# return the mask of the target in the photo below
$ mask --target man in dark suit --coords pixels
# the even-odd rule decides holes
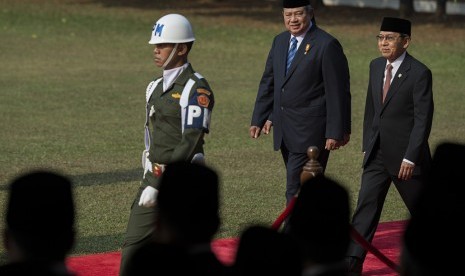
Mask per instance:
[[[357,206],[352,219],[352,225],[367,241],[371,242],[379,222],[385,199],[392,181],[412,216],[414,212],[413,207],[423,185],[431,164],[431,157],[428,141],[432,124],[433,112],[434,108],[432,90],[432,73],[426,66],[407,53],[407,49],[410,43],[411,27],[411,22],[405,19],[385,17],[382,22],[379,35],[377,35],[378,47],[383,56],[373,60],[370,65],[370,73],[366,101],[363,130],[363,168]],[[353,275],[360,275],[366,252],[359,244],[352,242],[348,252],[348,266]]]
[[[274,127],[274,150],[280,150],[286,167],[287,180],[286,189],[286,197],[288,204],[299,188],[302,168],[308,160],[306,152],[309,146],[316,146],[320,149],[319,162],[325,168],[329,155],[329,151],[337,149],[349,142],[351,118],[351,101],[348,63],[341,45],[338,40],[317,26],[315,22],[313,9],[308,0],[283,0],[283,19],[287,31],[281,33],[274,38],[266,63],[263,75],[260,82],[253,113],[249,133],[252,138],[258,138],[262,130],[266,135],[270,129],[265,124],[272,114],[272,123]],[[295,54],[293,50],[294,40],[295,42]]]

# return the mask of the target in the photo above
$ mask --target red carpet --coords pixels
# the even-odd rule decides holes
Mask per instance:
[[[76,272],[78,276],[117,276],[119,270],[120,252],[111,252],[106,253],[69,257],[67,261],[69,267],[72,271]],[[376,248],[388,258],[397,263],[400,251],[400,247],[401,239],[406,222],[404,221],[381,223],[378,228],[373,243]],[[234,258],[237,244],[237,238],[228,238],[226,239],[217,239],[212,244],[213,251],[215,252],[220,260],[226,264],[231,264]],[[380,261],[373,255],[369,253],[364,264],[363,276],[373,276],[377,275],[390,276],[394,276],[398,274]]]

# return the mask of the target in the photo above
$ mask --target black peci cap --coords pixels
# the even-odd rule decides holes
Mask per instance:
[[[292,8],[301,7],[305,6],[310,5],[310,1],[308,0],[283,0],[283,8]]]
[[[380,31],[396,32],[398,33],[405,34],[410,36],[411,34],[411,22],[408,20],[400,18],[388,17],[384,17],[381,26]]]

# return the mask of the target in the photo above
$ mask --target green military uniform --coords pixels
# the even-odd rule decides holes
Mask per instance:
[[[144,163],[144,174],[139,191],[132,205],[123,249],[121,262],[126,262],[135,248],[152,237],[154,230],[154,223],[156,218],[155,209],[139,206],[138,203],[143,190],[148,186],[158,188],[158,178],[154,164],[168,164],[173,161],[184,160],[192,160],[195,154],[203,154],[204,135],[209,132],[210,117],[214,104],[214,97],[207,81],[199,74],[195,72],[190,63],[177,78],[171,88],[164,92],[162,79],[155,80],[148,85],[146,94],[147,106],[146,135],[146,150],[142,159],[147,158]]]

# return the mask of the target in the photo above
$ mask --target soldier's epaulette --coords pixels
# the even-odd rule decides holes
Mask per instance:
[[[197,93],[202,94],[207,94],[205,95],[210,96],[211,94],[212,93],[204,88],[197,88]]]

